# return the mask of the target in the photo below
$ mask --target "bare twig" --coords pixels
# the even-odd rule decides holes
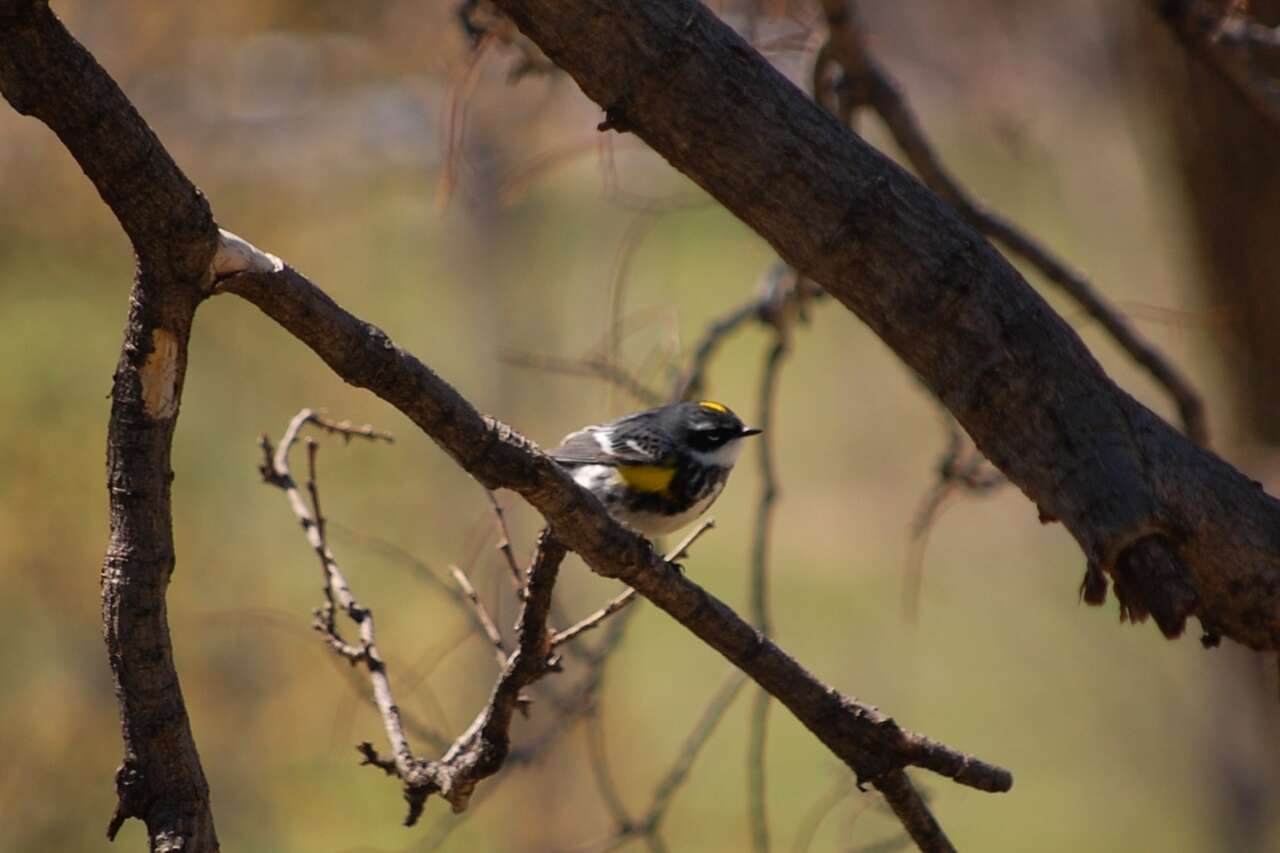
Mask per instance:
[[[279,273],[245,273],[223,281],[221,286],[253,300],[324,355],[329,364],[355,384],[379,391],[422,427],[488,488],[512,487],[535,506],[600,575],[624,579],[769,690],[867,782],[905,764],[983,767],[986,773],[966,773],[963,782],[987,790],[1006,790],[1013,782],[1007,771],[951,752],[953,764],[942,762],[939,754],[919,749],[920,736],[902,729],[889,718],[817,681],[778,646],[740,619],[730,608],[657,556],[647,542],[608,516],[603,507],[573,483],[568,474],[510,427],[483,416],[435,373],[391,342],[384,333],[344,311],[288,266]],[[427,794],[439,791],[462,809],[475,780],[497,768],[483,763],[484,774],[477,771],[471,758],[461,767],[453,749],[440,762],[427,763],[425,772],[407,785],[407,793],[420,804]],[[458,748],[472,755],[481,747],[469,737]]]
[[[598,793],[614,821],[616,828],[615,837],[620,838],[628,836],[635,831],[635,825],[624,803],[619,789],[614,779],[607,755],[607,750],[599,708],[595,707],[586,717],[585,733],[587,741],[588,758]]]
[[[874,108],[924,183],[955,208],[958,213],[978,229],[1038,270],[1045,278],[1063,290],[1109,333],[1115,342],[1164,387],[1177,406],[1187,436],[1200,445],[1208,444],[1208,433],[1203,401],[1178,369],[1130,326],[1126,319],[1103,299],[1089,280],[1009,220],[975,200],[949,172],[929,140],[902,90],[869,52],[853,0],[822,0],[829,27],[829,41],[814,74],[829,75],[828,62],[836,62],[845,76],[839,87],[841,117],[847,121],[860,106]]]
[[[637,594],[635,589],[629,588],[608,602],[604,607],[588,616],[579,622],[555,634],[551,642],[553,648],[569,641],[590,630],[594,629],[611,616],[630,605],[635,599]],[[700,522],[686,538],[664,558],[669,562],[677,562],[685,556],[692,545],[706,532],[715,526],[715,518],[708,517]]]
[[[1006,480],[965,437],[953,418],[943,407],[938,406],[947,435],[947,447],[937,465],[937,479],[924,497],[911,525],[911,540],[903,579],[902,610],[904,619],[911,623],[917,622],[923,583],[924,555],[929,536],[949,497],[958,492],[978,496],[987,494],[1005,484]]]
[[[507,655],[503,640],[499,631],[486,610],[468,576],[458,566],[451,566],[450,571],[472,607],[475,616],[482,628],[485,635],[493,646],[497,662],[500,669],[506,666]]]
[[[1225,81],[1249,105],[1276,128],[1280,130],[1280,83],[1259,64],[1255,52],[1259,50],[1280,51],[1280,29],[1259,25],[1237,9],[1229,9],[1224,14],[1202,0],[1150,0],[1149,4],[1189,52],[1202,61]]]
[[[608,382],[644,406],[653,407],[661,404],[663,398],[620,365],[610,360],[603,354],[590,355],[579,359],[564,358],[536,353],[507,351],[502,354],[503,361],[512,365],[565,374],[594,377]]]
[[[437,205],[440,210],[447,208],[458,183],[466,131],[467,114],[471,96],[479,79],[479,73],[496,38],[485,32],[478,37],[462,68],[455,72],[449,86],[447,101],[447,114],[442,124],[444,156],[437,196]]]
[[[332,649],[352,664],[363,663],[368,673],[391,750],[390,758],[382,756],[369,742],[358,745],[365,762],[401,780],[409,806],[406,824],[413,825],[421,815],[426,798],[436,792],[449,801],[456,813],[465,810],[477,783],[501,768],[509,748],[508,731],[513,711],[522,705],[522,690],[553,669],[546,625],[555,579],[566,549],[547,533],[542,535],[528,573],[525,599],[517,625],[518,648],[503,664],[503,670],[487,705],[439,761],[422,761],[412,755],[383,661],[375,643],[372,613],[355,601],[344,575],[327,545],[314,474],[315,444],[309,445],[311,508],[307,506],[289,471],[288,453],[303,426],[313,422],[331,431],[368,437],[382,437],[374,433],[324,421],[306,408],[292,420],[274,454],[267,438],[261,439],[265,460],[260,469],[265,481],[286,491],[291,505],[323,567],[326,580],[326,604],[317,614],[317,626]],[[341,610],[358,626],[361,640],[358,646],[343,641],[334,624],[334,609]],[[491,621],[477,604],[477,616],[497,633]],[[470,585],[462,574],[464,589]]]
[[[642,838],[651,850],[665,850],[665,845],[660,834],[661,824],[677,791],[687,779],[700,752],[716,729],[746,680],[740,672],[731,670],[686,738],[671,766],[656,785],[649,806],[638,820],[631,819],[612,780],[604,750],[604,741],[596,718],[589,720],[588,741],[589,753],[601,795],[614,819],[614,831],[608,838],[590,845],[591,849],[605,851],[614,850],[633,838]]]
[[[620,327],[627,286],[629,282],[631,266],[639,247],[652,232],[658,221],[661,212],[646,208],[637,213],[628,225],[617,248],[610,277],[608,337],[605,348],[605,357],[611,363],[617,363],[619,342],[617,332]]]
[[[706,372],[711,359],[725,339],[751,321],[772,324],[775,317],[794,311],[797,318],[803,320],[808,302],[821,297],[822,291],[812,282],[800,276],[785,263],[779,262],[770,269],[756,295],[711,324],[704,333],[695,349],[689,366],[679,379],[671,397],[672,401],[689,400],[702,395],[706,382]]]
[[[772,318],[775,336],[765,361],[760,388],[758,426],[763,430],[757,445],[761,476],[761,492],[755,521],[751,565],[750,611],[754,623],[764,636],[771,636],[772,630],[768,607],[768,560],[772,513],[779,491],[773,456],[775,402],[780,368],[787,353],[790,333],[789,314],[776,311]],[[770,697],[766,691],[759,690],[753,703],[748,738],[748,812],[754,849],[759,853],[766,853],[770,848],[767,814],[766,777],[765,769],[767,726]]]
[[[485,489],[486,493],[494,514],[498,532],[498,540],[497,547],[502,553],[511,575],[514,587],[520,594],[524,583],[521,573],[511,542],[509,529],[507,525],[505,512],[492,489]]]
[[[727,675],[721,687],[712,698],[695,727],[687,737],[674,763],[656,787],[652,803],[640,822],[643,831],[656,833],[676,791],[686,780],[699,753],[719,724],[747,679],[735,669]]]
[[[792,853],[807,853],[822,823],[834,808],[842,801],[856,792],[857,788],[843,773],[841,778],[826,791],[811,807],[801,822],[801,828],[792,847]],[[867,808],[872,801],[872,797],[867,797],[867,804],[862,807]]]

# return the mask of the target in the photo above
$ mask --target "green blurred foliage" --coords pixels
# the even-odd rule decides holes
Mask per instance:
[[[632,405],[600,384],[509,365],[505,350],[575,357],[598,345],[608,329],[614,270],[635,211],[602,193],[594,110],[564,77],[505,84],[503,55],[488,56],[469,102],[455,192],[439,205],[450,87],[467,57],[447,4],[357,3],[91,4],[57,4],[209,197],[220,223],[284,258],[448,378],[472,401],[542,443]],[[1114,611],[1076,605],[1082,560],[1074,543],[1013,489],[948,505],[928,541],[918,622],[903,619],[902,578],[912,550],[908,529],[945,443],[934,404],[882,344],[838,305],[818,305],[785,367],[775,438],[782,489],[771,561],[777,640],[819,676],[936,738],[1013,768],[1014,791],[994,797],[916,773],[957,845],[979,850],[1214,850],[1213,762],[1259,745],[1226,732],[1235,698],[1217,673],[1224,655],[1117,623]],[[364,683],[328,653],[309,628],[321,577],[281,494],[259,484],[257,440],[307,405],[395,432],[392,447],[322,440],[319,468],[335,548],[360,599],[377,613],[380,642],[406,713],[455,735],[482,703],[495,671],[479,637],[456,645],[465,617],[365,537],[389,540],[437,570],[464,564],[504,626],[514,615],[482,491],[397,412],[345,384],[250,305],[222,295],[199,312],[174,453],[177,567],[168,602],[177,659],[225,850],[417,851],[454,818],[434,800],[421,826],[407,831],[396,785],[357,764],[354,742],[381,738]],[[105,539],[104,432],[132,265],[127,241],[66,153],[42,126],[0,110],[0,401],[9,427],[0,440],[0,571],[12,608],[1,625],[0,850],[102,850],[120,749],[115,702],[102,645],[96,575]],[[881,13],[884,57],[904,79],[939,146],[971,188],[1087,271],[1217,404],[1216,327],[1185,272],[1184,233],[1158,146],[1142,146],[1145,116],[1090,35],[1102,5],[1082,4],[1080,20],[1054,13],[1054,50],[1047,24],[1010,19],[991,32],[955,13],[927,25],[919,12]],[[626,362],[657,385],[710,321],[751,294],[774,255],[744,227],[710,203],[662,215],[635,250],[625,282]],[[661,614],[644,607],[609,669],[602,710],[614,775],[638,814],[726,671],[726,663]],[[587,769],[581,727],[575,727],[532,767],[509,771],[444,844],[448,850],[548,850],[605,837],[611,827]],[[710,741],[666,821],[673,850],[744,850],[747,690]],[[815,804],[848,773],[778,707],[769,733],[770,818],[779,849],[789,849]],[[720,523],[685,563],[693,577],[741,610],[758,467],[750,456],[713,512]],[[875,801],[851,792],[819,827],[811,850],[866,849],[899,834]],[[767,336],[754,328],[727,343],[711,371],[711,393],[751,417]],[[628,137],[612,140],[620,185],[653,199],[697,193]],[[1169,403],[1073,306],[1048,293],[1122,384],[1164,414]],[[557,595],[567,613],[586,613],[616,590],[572,559]],[[528,554],[538,520],[508,495],[517,552]],[[546,702],[515,727],[516,740],[546,725]],[[540,154],[571,149],[579,156],[529,175]],[[141,849],[143,828],[131,821],[115,847]],[[978,70],[955,59],[960,49],[992,58]],[[1215,418],[1216,434],[1229,454],[1231,426]],[[807,57],[773,56],[799,75]]]

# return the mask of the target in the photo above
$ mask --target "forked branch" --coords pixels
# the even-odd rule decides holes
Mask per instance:
[[[516,629],[518,648],[507,658],[487,705],[438,761],[415,758],[406,736],[384,662],[375,642],[373,613],[354,599],[345,575],[328,547],[315,474],[315,444],[309,444],[309,507],[291,474],[288,455],[302,428],[309,423],[346,437],[390,438],[368,427],[358,428],[324,419],[305,408],[293,419],[275,450],[263,436],[264,461],[260,468],[264,481],[284,490],[312,548],[320,559],[325,579],[326,602],[316,613],[316,627],[330,648],[353,665],[362,664],[367,671],[390,748],[390,757],[383,757],[368,741],[358,745],[365,762],[401,780],[409,806],[406,825],[416,823],[430,794],[438,794],[449,801],[455,812],[465,811],[477,783],[500,770],[509,751],[509,729],[513,713],[522,703],[521,691],[556,668],[546,624],[555,583],[566,549],[545,531],[525,577],[525,596]],[[345,642],[335,625],[335,608],[357,625],[361,639],[358,645]]]

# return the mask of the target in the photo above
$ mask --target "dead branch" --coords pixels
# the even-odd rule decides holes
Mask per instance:
[[[1280,30],[1258,24],[1235,8],[1222,12],[1203,0],[1150,0],[1149,4],[1188,52],[1209,67],[1261,116],[1280,130],[1280,83],[1258,63],[1254,53],[1262,49],[1280,53]]]
[[[124,757],[115,777],[117,803],[105,833],[113,840],[127,818],[143,819],[153,849],[217,850],[218,844],[205,778],[183,699],[164,602],[176,566],[171,507],[171,447],[185,379],[188,342],[196,308],[204,296],[218,237],[208,202],[188,180],[114,81],[67,31],[43,1],[3,0],[0,4],[0,92],[16,111],[45,123],[79,163],[130,239],[137,263],[128,316],[111,392],[111,412],[107,435],[107,485],[110,533],[101,572],[104,638],[120,713]]]
[[[367,672],[390,747],[390,757],[383,757],[368,741],[358,746],[365,762],[402,781],[409,807],[405,825],[413,825],[421,815],[426,798],[436,792],[449,801],[456,813],[465,810],[477,783],[500,770],[509,749],[508,732],[513,711],[522,705],[521,691],[554,669],[546,625],[555,579],[566,549],[544,532],[527,575],[527,593],[517,625],[518,648],[509,658],[502,654],[501,639],[461,571],[455,573],[466,594],[474,600],[478,616],[498,650],[502,672],[487,705],[438,762],[416,759],[408,742],[384,662],[376,646],[373,613],[355,600],[344,573],[328,547],[314,472],[315,444],[308,445],[311,474],[308,485],[312,506],[307,505],[289,470],[288,455],[302,428],[309,423],[348,436],[385,437],[369,429],[359,430],[320,419],[309,409],[304,409],[291,421],[274,453],[267,438],[262,439],[265,460],[260,468],[264,481],[284,490],[312,548],[320,558],[325,577],[326,604],[317,612],[316,626],[332,650],[353,665],[363,664]],[[335,626],[334,611],[339,610],[358,626],[361,641],[357,646],[344,640]]]
[[[750,606],[753,622],[766,638],[772,634],[768,605],[768,561],[773,508],[780,492],[774,462],[774,430],[778,381],[781,367],[789,349],[790,315],[776,310],[770,317],[775,336],[766,357],[760,387],[757,424],[763,431],[757,444],[761,475],[761,491],[755,519],[751,561]],[[769,694],[762,690],[757,692],[752,707],[748,740],[748,812],[754,848],[759,853],[766,853],[771,848],[768,828],[765,761]],[[791,293],[799,293],[798,287],[793,283]]]
[[[821,62],[815,65],[815,78],[831,74],[828,61],[844,70],[837,88],[838,113],[848,124],[861,106],[876,111],[923,182],[947,202],[970,224],[1017,255],[1075,300],[1135,362],[1142,366],[1166,390],[1178,408],[1186,434],[1197,443],[1206,446],[1209,434],[1202,400],[1179,370],[1145,339],[1098,292],[1090,281],[1011,221],[975,200],[946,168],[898,83],[883,69],[868,48],[854,0],[823,0],[822,4],[829,26],[829,41]]]
[[[784,262],[779,262],[769,270],[757,292],[753,297],[710,324],[694,349],[690,364],[677,383],[671,399],[675,401],[695,399],[702,394],[706,381],[706,373],[712,358],[723,341],[752,321],[776,328],[783,318],[792,316],[801,321],[807,320],[807,305],[823,293],[815,283],[804,278]]]
[[[498,540],[497,547],[503,555],[507,567],[511,574],[513,585],[519,596],[523,595],[523,581],[517,559],[514,552],[504,510],[492,490],[486,490],[486,495],[493,511],[498,532]]]
[[[500,633],[481,601],[478,594],[467,575],[458,566],[450,566],[451,573],[471,605],[475,615],[485,635],[494,648],[496,659],[500,669],[506,666],[507,655],[504,643]]]
[[[595,629],[606,620],[627,607],[636,599],[637,593],[633,587],[612,598],[605,606],[570,627],[556,633],[550,642],[553,648],[568,642],[588,631]],[[715,526],[714,518],[708,517],[700,522],[684,540],[664,558],[667,563],[675,563],[684,557],[694,542]]]
[[[601,354],[590,355],[579,359],[571,359],[536,353],[507,351],[502,354],[503,361],[511,365],[570,375],[587,376],[603,380],[618,388],[638,403],[646,407],[655,407],[664,402],[661,397],[620,365]]]

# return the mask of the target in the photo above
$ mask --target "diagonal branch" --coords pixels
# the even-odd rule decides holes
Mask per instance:
[[[1141,599],[1123,603],[1132,613],[1150,612],[1165,635],[1177,636],[1193,614],[1208,628],[1258,649],[1280,648],[1280,504],[1220,459],[1190,442],[1114,384],[1073,331],[1002,256],[950,207],[901,168],[851,132],[764,60],[706,6],[690,0],[625,5],[593,0],[494,0],[605,112],[608,127],[633,132],[771,243],[783,258],[864,320],[947,406],[984,454],[1036,504],[1040,518],[1062,522],[1097,569],[1113,576],[1129,553],[1146,540],[1135,571],[1159,581],[1126,586]]]
[[[901,729],[891,718],[829,688],[718,600],[654,553],[648,542],[611,518],[595,498],[572,481],[567,473],[509,426],[483,416],[432,370],[391,342],[383,332],[346,312],[297,272],[286,266],[280,273],[247,272],[221,281],[220,289],[249,299],[319,354],[345,381],[374,391],[402,411],[487,488],[507,487],[518,492],[545,516],[558,541],[580,554],[595,573],[627,582],[728,659],[780,701],[864,781],[871,782],[912,763],[955,775],[960,767],[972,770],[958,776],[965,784],[987,791],[1006,791],[1013,782],[1008,771],[954,751],[923,750],[924,737]]]
[[[1048,280],[1073,298],[1113,339],[1166,390],[1178,408],[1186,434],[1198,444],[1207,445],[1208,433],[1203,401],[1178,369],[1145,339],[1097,291],[1090,280],[1004,216],[976,201],[944,165],[898,83],[883,69],[868,49],[854,0],[822,0],[829,30],[828,56],[844,71],[838,94],[842,103],[839,112],[845,122],[852,121],[856,108],[869,107],[878,114],[923,182],[948,203],[969,223],[1039,271]]]

